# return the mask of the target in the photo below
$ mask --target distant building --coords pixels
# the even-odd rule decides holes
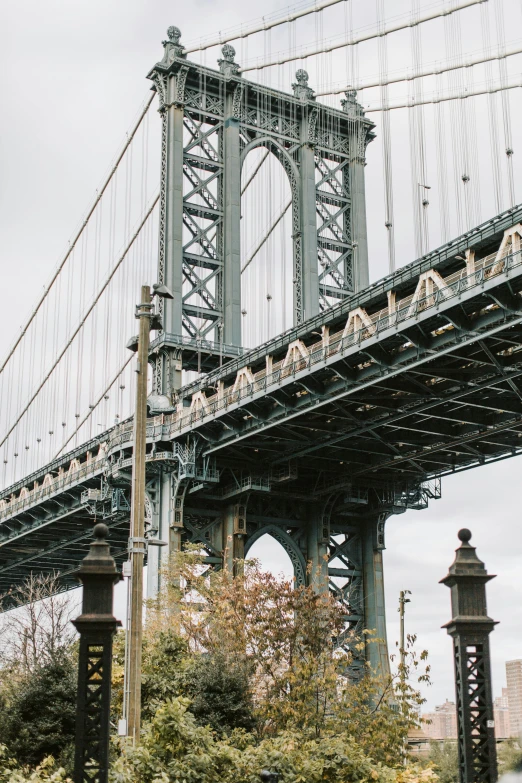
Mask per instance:
[[[495,732],[496,738],[501,739],[509,738],[511,736],[509,704],[508,699],[508,689],[503,687],[501,696],[494,699],[494,710]]]
[[[456,739],[457,735],[457,719],[455,703],[447,700],[444,704],[435,707],[435,711],[431,713],[426,713],[422,715],[423,725],[424,732],[432,739]]]
[[[506,662],[506,669],[507,689],[510,723],[510,736],[519,737],[522,733],[522,659],[520,659]]]

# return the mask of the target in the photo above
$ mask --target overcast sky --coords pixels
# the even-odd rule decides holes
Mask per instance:
[[[0,264],[3,296],[0,311],[0,355],[5,354],[26,314],[57,263],[150,87],[144,76],[162,53],[161,41],[169,24],[180,25],[185,41],[255,18],[261,6],[244,0],[196,1],[181,4],[158,0],[26,0],[20,3],[0,3],[0,85],[2,100],[0,159]],[[509,460],[443,480],[443,497],[424,512],[409,512],[388,521],[385,571],[390,648],[398,637],[397,599],[400,589],[412,590],[412,601],[407,608],[407,631],[418,635],[418,646],[429,650],[432,665],[433,687],[426,694],[430,707],[454,696],[451,643],[441,625],[450,618],[449,590],[438,583],[452,562],[459,527],[467,526],[489,571],[498,575],[488,587],[490,615],[500,622],[491,638],[495,695],[505,682],[504,661],[522,656],[522,591],[520,497],[522,461]],[[375,195],[382,181],[381,154],[377,145],[368,157],[371,278],[376,279],[386,272],[385,238],[382,193]],[[405,227],[398,239],[400,264],[414,259],[410,206],[397,197],[396,210]],[[265,563],[278,571],[286,566],[275,541],[256,545]],[[315,78],[342,82],[346,73],[340,59],[318,70]],[[374,20],[365,14],[371,4],[352,0],[357,27]],[[322,35],[335,35],[335,26],[324,14],[324,31],[316,24],[307,43]],[[443,46],[441,25],[427,41],[433,52]],[[286,6],[278,0],[267,0],[262,7],[267,14]],[[409,0],[384,4],[397,13],[410,9]],[[483,217],[492,212],[486,172]],[[395,164],[397,196],[403,193],[401,164]],[[521,10],[508,0],[494,0],[505,6],[506,15]],[[286,67],[284,88],[288,88],[295,64]],[[479,33],[470,46],[471,52],[481,47]],[[372,75],[379,69],[376,62],[367,66]],[[519,136],[519,122],[514,133],[515,153]],[[253,43],[248,55],[258,50]],[[469,23],[478,25],[476,16]]]

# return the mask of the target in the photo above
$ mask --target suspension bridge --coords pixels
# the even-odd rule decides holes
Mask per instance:
[[[355,30],[350,10],[357,0],[325,0],[184,46],[179,28],[169,28],[162,59],[147,74],[153,89],[62,260],[1,365],[3,489],[0,495],[0,592],[8,609],[19,586],[30,572],[60,572],[63,588],[76,586],[74,574],[87,549],[94,517],[107,522],[117,563],[127,560],[133,442],[132,414],[134,355],[132,304],[144,279],[166,284],[175,298],[159,302],[150,356],[146,518],[147,536],[169,542],[164,551],[148,548],[148,595],[159,590],[161,560],[189,541],[201,546],[213,568],[243,557],[261,536],[269,534],[287,550],[299,585],[319,572],[346,608],[346,643],[369,627],[384,641],[367,646],[372,665],[387,669],[383,563],[386,518],[410,509],[421,510],[440,496],[442,477],[519,454],[522,447],[522,207],[516,206],[510,95],[520,84],[507,68],[522,52],[519,42],[505,43],[501,0],[468,0],[422,6],[414,0],[409,13],[388,20],[378,0],[374,25]],[[370,147],[381,144],[380,185],[387,275],[372,283],[372,215],[378,206],[366,196]],[[406,208],[394,152],[392,114],[406,113],[410,151],[410,202]],[[247,58],[244,42],[279,28],[288,29],[292,46]],[[423,55],[422,30],[443,24],[447,60],[427,63]],[[474,13],[484,35],[480,53],[462,51],[460,17]],[[411,64],[399,71],[390,67],[394,36],[409,35]],[[295,27],[312,15],[316,20],[316,41],[298,48]],[[379,76],[358,76],[365,45],[375,45]],[[485,131],[490,163],[484,216],[479,158]],[[345,34],[325,37],[323,15],[343,11]],[[412,262],[396,265],[398,253],[403,257],[402,217],[413,229]],[[331,78],[333,56],[346,56],[342,86]],[[195,60],[220,46],[217,68]],[[297,69],[294,81],[283,90],[281,74],[286,64]],[[438,233],[430,212],[430,190],[437,191]],[[407,100],[389,94],[396,83],[411,86]],[[490,14],[496,21],[497,45],[490,46]],[[245,59],[238,63],[232,42],[240,40]],[[488,122],[476,123],[484,100]],[[312,62],[319,87],[311,86]],[[161,176],[151,184],[153,165]]]

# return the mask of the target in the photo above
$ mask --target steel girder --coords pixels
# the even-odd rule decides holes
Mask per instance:
[[[331,585],[347,603],[347,632],[357,626],[361,601],[358,547],[371,520],[411,508],[423,508],[440,494],[439,477],[520,453],[522,446],[522,305],[522,266],[512,252],[495,272],[401,321],[384,327],[304,367],[298,358],[279,379],[262,390],[243,387],[227,407],[213,413],[203,407],[191,410],[192,422],[179,428],[177,417],[159,416],[148,423],[148,481],[167,470],[184,490],[179,512],[184,537],[204,545],[213,564],[219,564],[223,548],[214,534],[231,502],[247,505],[247,531],[240,534],[247,543],[265,529],[278,537],[297,568],[307,559],[306,533],[311,520],[297,510],[316,503],[314,522],[328,555]],[[85,491],[127,491],[132,459],[132,422],[125,422],[3,492],[0,511],[0,590],[20,583],[27,571],[57,568],[69,576],[91,527],[94,510]],[[508,213],[371,288],[257,350],[229,362],[226,366],[180,391],[179,402],[191,400],[208,386],[232,384],[244,365],[252,370],[269,355],[285,357],[292,342],[312,340],[322,324],[334,332],[354,307],[364,307],[369,314],[381,307],[391,289],[407,296],[417,289],[419,276],[434,268],[447,277],[463,265],[456,257],[472,246],[478,256],[486,256],[497,249],[505,229],[522,217],[521,209]],[[125,548],[128,516],[123,510],[106,511],[114,527],[121,559]],[[46,473],[63,483],[42,489]],[[87,452],[94,453],[99,448],[99,459],[86,463]],[[73,459],[81,462],[77,472],[72,471]],[[180,407],[177,416],[182,418],[187,408]]]

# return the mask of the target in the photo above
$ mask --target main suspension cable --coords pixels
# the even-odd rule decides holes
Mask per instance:
[[[422,105],[431,104],[435,104],[447,101],[456,100],[504,91],[522,87],[522,79],[518,76],[515,81],[509,82],[499,86],[480,87],[475,89],[469,90],[465,88],[449,94],[443,95],[437,94],[432,97],[424,98],[420,101],[414,102],[411,98],[405,101],[403,100],[396,103],[391,103],[385,106],[364,106],[364,110],[366,114],[384,111],[388,111]]]
[[[316,97],[331,95],[341,94],[350,89],[360,90],[389,85],[405,81],[409,81],[424,77],[443,74],[455,70],[468,68],[478,64],[489,63],[496,60],[502,60],[507,57],[513,56],[522,53],[522,45],[519,44],[508,49],[499,51],[488,55],[464,56],[459,63],[452,63],[440,65],[435,64],[419,70],[415,75],[411,72],[401,72],[395,76],[387,77],[384,81],[379,78],[373,78],[350,85],[346,85],[342,87],[334,87],[324,90],[316,91]]]
[[[293,22],[298,19],[313,13],[317,13],[325,8],[335,5],[346,0],[323,0],[300,11],[290,12],[284,17],[271,21],[267,21],[264,16],[261,23],[257,22],[251,26],[239,29],[231,28],[227,31],[221,32],[216,36],[200,43],[200,44],[187,47],[185,51],[189,54],[194,52],[201,51],[235,40],[242,39],[260,32],[265,32],[281,25]]]
[[[351,38],[345,38],[340,41],[331,38],[328,44],[287,54],[284,53],[280,56],[250,65],[248,63],[239,69],[241,73],[255,70],[259,70],[297,60],[301,60],[310,57],[322,54],[370,40],[421,24],[438,18],[448,16],[456,12],[489,0],[465,0],[451,9],[444,9],[419,16],[415,20],[410,19],[387,26],[382,30],[376,30]]]

